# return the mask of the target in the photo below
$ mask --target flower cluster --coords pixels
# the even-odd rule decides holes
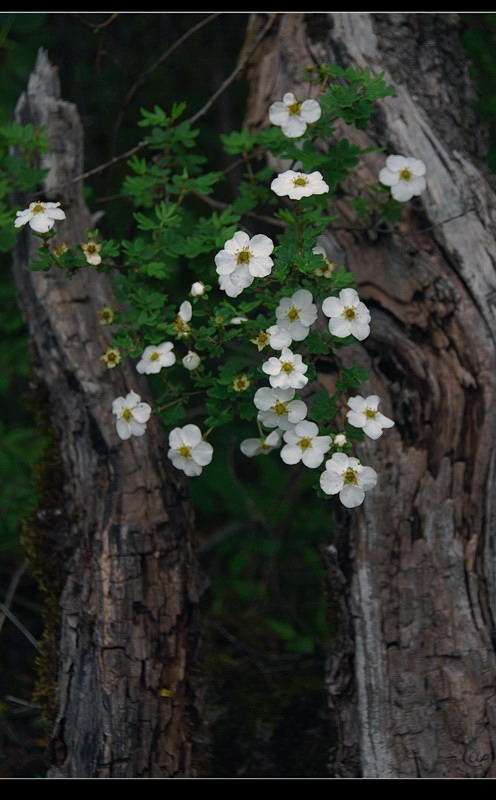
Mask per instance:
[[[395,423],[379,411],[380,400],[376,394],[350,396],[341,416],[325,392],[316,392],[318,356],[337,340],[352,337],[362,343],[370,334],[371,315],[344,270],[339,270],[316,240],[326,228],[325,201],[307,202],[308,198],[326,195],[335,184],[334,163],[329,159],[316,160],[310,131],[305,141],[286,143],[278,133],[269,135],[279,149],[273,153],[294,167],[274,176],[269,188],[278,198],[288,198],[278,216],[286,230],[277,244],[265,234],[238,229],[244,220],[256,219],[265,225],[267,218],[250,211],[258,194],[251,162],[248,158],[251,184],[242,201],[204,225],[201,234],[191,234],[190,216],[180,236],[174,228],[184,209],[179,201],[156,209],[157,220],[145,216],[142,230],[153,231],[153,259],[148,265],[133,253],[132,277],[138,283],[140,271],[152,282],[166,277],[169,266],[160,241],[163,233],[180,243],[173,252],[176,262],[203,259],[202,270],[188,280],[187,298],[177,307],[160,288],[136,290],[136,305],[130,314],[124,300],[116,321],[121,326],[129,312],[132,335],[116,336],[118,346],[107,346],[100,359],[110,371],[127,355],[136,357],[136,372],[163,386],[157,411],[173,425],[186,416],[186,398],[206,393],[207,433],[191,422],[170,430],[168,456],[173,466],[193,478],[211,462],[214,449],[207,439],[211,430],[227,417],[256,418],[259,435],[240,442],[241,453],[251,458],[278,450],[283,463],[313,470],[323,494],[338,495],[343,505],[351,509],[362,504],[366,492],[377,484],[377,473],[350,454],[357,429],[374,441]],[[330,105],[289,92],[269,107],[269,119],[289,140],[302,138]],[[426,190],[425,164],[416,158],[390,155],[378,178],[395,199],[403,203]],[[57,266],[74,266],[64,244],[50,252],[49,243],[56,221],[66,219],[59,203],[37,201],[16,215],[15,227],[27,226],[44,239],[42,251],[49,251]],[[119,439],[144,436],[153,409],[133,390],[111,403]],[[79,253],[91,267],[101,265],[103,244],[96,241],[99,232],[87,232],[87,241],[79,244]],[[107,305],[97,313],[101,324],[113,324],[116,312]],[[259,193],[266,207],[275,202],[267,184]],[[230,302],[252,286],[251,296],[237,307]],[[232,151],[245,154],[247,139],[240,135]],[[230,349],[234,360],[227,364],[222,357],[222,348]],[[211,283],[214,276],[223,295],[217,300]],[[104,250],[111,264],[115,254],[111,243]],[[186,391],[175,378],[180,372],[186,381]],[[339,391],[357,385],[351,378]],[[267,385],[256,387],[257,373]],[[175,220],[169,231],[163,220]],[[134,282],[128,305],[133,303]],[[322,133],[324,123],[313,130]],[[333,418],[341,420],[333,430]],[[301,271],[302,284],[295,279]],[[269,291],[276,284],[276,296]],[[190,413],[195,416],[201,403]]]

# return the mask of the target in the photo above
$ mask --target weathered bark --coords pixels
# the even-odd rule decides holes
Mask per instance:
[[[495,551],[496,356],[495,349],[496,245],[494,239],[496,195],[482,163],[480,133],[470,105],[472,93],[460,40],[457,14],[313,14],[280,14],[279,26],[251,72],[250,124],[266,124],[266,107],[286,91],[303,86],[303,68],[312,61],[370,68],[374,75],[382,71],[398,94],[378,103],[369,135],[345,132],[364,146],[375,145],[393,153],[419,157],[427,163],[427,192],[406,206],[403,223],[387,232],[343,230],[328,233],[329,256],[355,272],[361,297],[372,311],[371,335],[347,357],[367,367],[370,378],[366,393],[378,393],[382,411],[397,422],[379,441],[366,441],[357,448],[359,455],[379,472],[378,485],[359,510],[343,513],[335,548],[328,551],[330,583],[335,588],[338,632],[328,671],[329,694],[340,732],[340,747],[335,760],[335,775],[388,778],[409,777],[495,777],[496,701],[495,614],[496,610]],[[377,152],[368,154],[348,184],[355,193],[376,180],[386,154]],[[355,225],[344,201],[337,204],[349,226]]]
[[[199,639],[197,625],[198,579],[192,546],[193,522],[184,483],[166,457],[167,446],[159,420],[152,416],[145,436],[122,441],[117,436],[111,401],[133,389],[152,404],[145,379],[128,363],[110,371],[99,359],[112,337],[107,326],[101,326],[96,312],[106,304],[115,305],[106,277],[90,267],[79,270],[74,278],[55,268],[46,273],[28,273],[24,268],[38,242],[27,229],[22,236],[16,256],[15,274],[22,309],[34,344],[34,371],[45,398],[39,401],[51,436],[51,450],[43,478],[48,497],[42,498],[30,544],[43,584],[59,595],[52,604],[59,609],[50,631],[57,656],[51,668],[56,712],[49,745],[50,777],[190,777],[195,774],[191,754],[201,706],[201,692],[194,672]],[[15,114],[21,122],[46,126],[51,151],[42,158],[42,166],[51,169],[45,180],[43,198],[60,201],[68,219],[57,225],[57,243],[64,241],[72,246],[86,240],[86,229],[94,227],[83,199],[81,182],[67,183],[83,171],[83,135],[76,107],[61,100],[57,73],[41,52],[26,93],[21,97]]]

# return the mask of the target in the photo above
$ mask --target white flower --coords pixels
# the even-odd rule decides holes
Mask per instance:
[[[65,212],[59,208],[61,202],[56,202],[58,203],[37,201],[30,204],[28,209],[16,212],[16,218],[14,222],[15,227],[20,227],[28,223],[32,229],[38,233],[45,233],[52,229],[56,220],[61,220],[66,218]]]
[[[307,174],[290,170],[278,175],[271,183],[271,189],[279,196],[288,196],[294,200],[299,200],[303,197],[307,197],[316,194],[323,194],[329,191],[329,187],[325,182],[321,173],[317,171]]]
[[[262,370],[270,376],[269,381],[272,387],[284,389],[300,389],[304,387],[309,380],[304,374],[309,367],[303,363],[301,355],[295,354],[287,347],[283,349],[279,358],[272,357],[262,364]]]
[[[146,423],[149,419],[151,414],[151,408],[149,404],[142,402],[140,396],[131,390],[124,399],[124,397],[119,397],[114,400],[112,404],[112,413],[117,416],[116,426],[119,437],[124,440],[129,439],[132,435],[139,436],[144,435],[146,428]]]
[[[283,430],[289,430],[296,424],[305,418],[307,411],[307,407],[303,401],[293,399],[295,395],[295,389],[277,389],[266,387],[262,387],[255,392],[254,403],[259,412],[257,417],[266,427],[273,428],[278,427]]]
[[[289,346],[293,340],[289,329],[280,325],[274,325],[267,328],[266,332],[269,338],[270,347],[275,350],[281,350]]]
[[[175,467],[182,470],[190,477],[200,475],[203,467],[207,465],[212,461],[213,451],[212,445],[202,440],[202,436],[200,428],[193,424],[187,424],[182,428],[178,427],[172,430],[169,436],[169,447],[168,456]]]
[[[96,243],[93,239],[89,239],[86,243],[81,243],[81,247],[85,256],[86,262],[91,265],[96,266],[100,264],[102,260],[100,253],[104,244]]]
[[[420,195],[426,189],[426,181],[424,176],[426,171],[426,167],[423,161],[417,159],[395,155],[391,155],[386,160],[386,167],[380,170],[379,178],[380,182],[385,185],[390,187],[393,197],[400,202],[406,202],[416,195]]]
[[[333,296],[325,299],[322,304],[322,309],[324,314],[329,317],[329,329],[332,334],[342,339],[350,334],[360,341],[364,340],[370,334],[370,328],[369,323],[371,318],[370,313],[365,305],[360,299],[355,289],[347,288],[340,291],[339,298]]]
[[[295,138],[304,134],[307,127],[307,123],[312,123],[318,120],[321,115],[321,109],[320,105],[316,100],[308,99],[302,102],[298,101],[293,93],[284,94],[282,102],[278,101],[273,103],[269,109],[269,118],[271,123],[281,127],[283,133],[289,138]]]
[[[347,439],[344,433],[339,433],[334,436],[333,441],[334,445],[338,447],[342,447],[347,443]]]
[[[266,436],[262,436],[258,438],[251,438],[243,441],[240,446],[241,452],[248,457],[252,457],[261,454],[267,454],[275,448],[280,446],[281,440],[281,434],[279,430],[275,430]]]
[[[291,429],[284,433],[284,439],[286,444],[281,451],[281,458],[287,464],[295,464],[302,460],[306,467],[314,468],[319,467],[324,459],[324,454],[330,449],[331,443],[331,439],[330,435],[325,435],[319,436],[318,427],[315,423],[304,420]]]
[[[231,297],[235,297],[251,284],[255,277],[265,277],[269,275],[273,266],[273,261],[270,255],[274,247],[272,240],[263,234],[258,234],[251,238],[245,232],[237,231],[231,239],[225,242],[224,247],[215,257],[216,270],[219,275],[220,288],[224,290]]]
[[[324,492],[331,495],[339,493],[339,498],[342,504],[348,508],[356,507],[363,502],[366,491],[374,487],[377,482],[377,473],[372,468],[361,465],[357,458],[349,457],[343,453],[334,453],[331,459],[326,462],[325,470],[320,477],[320,485]]]
[[[363,428],[365,434],[373,439],[377,439],[383,434],[383,428],[391,428],[395,423],[378,411],[378,407],[380,400],[379,396],[372,395],[365,398],[358,396],[353,397],[348,400],[348,405],[351,410],[347,412],[347,418],[349,423],[353,426],[359,428]]]
[[[201,362],[201,358],[196,352],[190,351],[183,357],[182,362],[183,366],[187,369],[191,371],[196,370]]]
[[[313,302],[313,298],[311,292],[305,289],[300,289],[294,293],[291,298],[286,297],[282,298],[276,310],[276,316],[278,325],[288,330],[293,341],[301,341],[305,339],[309,332],[310,326],[314,323],[317,318],[317,307]]]
[[[239,317],[234,317],[229,320],[229,324],[238,325],[240,325],[248,321],[248,317],[241,317],[237,316]]]
[[[187,337],[191,331],[189,324],[188,324],[192,317],[192,304],[188,301],[184,301],[181,305],[175,320],[174,327],[176,330],[179,337]]]
[[[332,272],[336,267],[336,263],[330,261],[325,250],[322,246],[318,245],[312,248],[312,254],[319,255],[323,256],[324,266],[316,269],[314,274],[319,277],[332,278]]]
[[[201,282],[198,281],[193,283],[190,290],[190,294],[195,297],[200,296],[202,296],[205,292],[205,285]]]
[[[158,345],[147,346],[142,354],[141,359],[136,366],[137,371],[142,374],[156,374],[164,367],[172,366],[176,361],[176,355],[172,352],[174,343],[168,342],[164,342]]]

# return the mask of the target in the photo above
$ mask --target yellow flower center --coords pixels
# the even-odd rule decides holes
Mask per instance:
[[[126,408],[123,413],[122,416],[122,418],[128,422],[133,418],[133,415],[130,409]]]
[[[293,182],[294,186],[306,186],[309,182],[307,178],[301,175],[296,178],[293,179]]]
[[[183,444],[178,449],[177,447],[177,451],[181,457],[187,458],[191,457],[191,447],[188,446]]]
[[[377,415],[378,411],[367,408],[365,411],[365,416],[370,419],[375,419]]]
[[[303,450],[305,450],[312,446],[312,439],[308,437],[304,437],[296,444]]]
[[[38,203],[33,207],[32,212],[33,213],[43,213],[45,210],[43,206],[39,203]]]
[[[348,320],[352,320],[354,319],[358,316],[354,307],[348,307],[343,310],[342,315]]]
[[[400,179],[405,181],[409,181],[413,176],[411,172],[408,168],[404,168],[406,169],[401,170],[399,174]]]
[[[287,107],[290,114],[294,114],[295,115],[300,114],[301,108],[301,103],[297,101],[296,101]]]
[[[291,307],[291,308],[287,315],[290,320],[290,321],[294,321],[299,318],[299,310],[294,307]]]
[[[249,262],[251,258],[251,254],[249,250],[243,250],[237,254],[237,264],[244,264],[249,263]]]
[[[256,344],[259,351],[260,351],[269,344],[270,340],[270,336],[264,331],[260,331],[258,335],[255,339],[249,340],[253,343]]]
[[[294,367],[292,363],[290,362],[282,362],[281,365],[281,370],[285,372],[286,374],[290,374],[293,370],[294,372]]]
[[[151,361],[155,361],[159,359],[160,355],[157,351],[156,351],[152,353],[149,359]]]
[[[250,381],[245,375],[241,375],[236,378],[234,378],[233,382],[233,386],[234,390],[239,392],[244,391],[250,386]]]
[[[358,481],[357,480],[357,471],[350,467],[349,466],[343,475],[344,484],[350,484],[357,485]]]
[[[278,401],[271,408],[272,411],[279,415],[283,415],[287,413],[287,408],[289,401],[285,402]]]

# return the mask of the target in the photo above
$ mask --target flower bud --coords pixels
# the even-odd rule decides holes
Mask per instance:
[[[193,283],[191,287],[190,294],[194,297],[202,296],[205,292],[205,285],[201,282],[197,282],[199,281]]]
[[[187,369],[191,371],[197,369],[201,361],[200,356],[196,352],[190,351],[186,355],[182,360],[183,366]]]

